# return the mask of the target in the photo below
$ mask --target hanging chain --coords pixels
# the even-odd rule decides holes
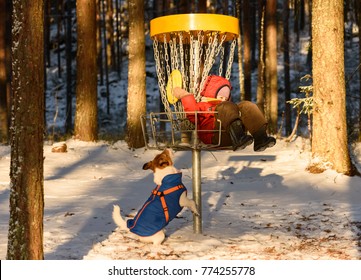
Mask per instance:
[[[189,73],[190,71],[189,51],[190,48],[186,46],[185,52],[184,63],[185,61],[185,73]],[[189,87],[190,79],[188,74],[186,74],[185,77],[186,82],[185,89],[189,91]],[[189,38],[186,38],[185,41],[185,45],[188,46],[190,46],[190,43]]]
[[[184,36],[183,32],[171,34],[169,41],[164,33],[163,44],[161,44],[156,37],[153,42],[154,56],[156,64],[156,70],[161,98],[163,104],[166,112],[169,119],[179,118],[183,123],[174,123],[177,127],[179,125],[184,129],[192,128],[194,126],[190,123],[184,123],[186,116],[181,102],[177,102],[172,105],[175,112],[181,113],[176,115],[172,115],[172,110],[167,98],[166,83],[166,77],[170,78],[171,72],[175,69],[180,70],[182,77],[183,89],[193,93],[197,101],[201,100],[200,91],[204,86],[205,81],[211,70],[218,56],[220,64],[219,69],[220,75],[223,71],[224,43],[226,37],[225,33],[222,37],[219,33],[209,34],[205,35],[203,31],[199,31],[195,39],[195,34],[190,33],[189,36]],[[236,40],[234,38],[231,44],[225,77],[229,80],[234,56],[234,52],[236,44]],[[205,38],[208,38],[206,48],[203,42]],[[185,48],[185,44],[190,47]],[[204,59],[204,65],[201,64]],[[203,71],[200,69],[203,65]]]
[[[153,44],[155,63],[156,61],[156,71],[158,79],[158,84],[161,94],[162,103],[164,101],[163,98],[164,93],[165,89],[165,82],[164,75],[162,75],[162,69],[160,59],[160,53],[159,46],[157,38],[154,38]]]
[[[209,75],[211,69],[215,63],[216,59],[220,54],[221,51],[220,64],[219,68],[224,66],[220,66],[223,64],[223,60],[222,55],[223,57],[224,51],[222,54],[221,50],[223,49],[223,45],[226,38],[226,34],[223,34],[219,40],[219,36],[220,37],[219,33],[215,33],[213,36],[209,36],[208,42],[208,46],[206,50],[206,55],[203,72],[202,75],[202,80],[200,85],[200,89],[202,89],[206,80]],[[198,102],[201,98],[199,90],[196,100],[197,98]],[[221,68],[220,71],[224,71]]]
[[[192,93],[196,93],[196,90],[197,78],[199,74],[200,63],[199,56],[199,42],[198,40],[194,40],[192,41],[193,49],[193,58],[194,62],[193,67],[194,67],[193,72],[194,73],[192,79],[193,77],[192,86],[191,84],[192,89]]]
[[[173,118],[172,117],[170,106],[167,97],[166,88],[165,75],[163,70],[163,78],[164,76],[163,83],[163,88],[161,89],[162,103],[164,104],[165,110],[167,114],[169,119]],[[169,53],[167,41],[166,34],[164,34],[163,43],[163,49],[164,55],[165,67],[163,67],[163,69],[165,68],[167,75],[168,78],[170,75],[169,57]]]
[[[204,36],[203,31],[199,31],[197,35],[197,39],[196,40],[192,34],[190,37],[190,44],[191,48],[190,53],[191,57],[190,58],[191,68],[190,73],[191,71],[190,78],[190,92],[191,92],[196,96],[197,96],[199,89],[199,78],[201,74],[201,67],[203,52],[203,42]]]
[[[186,90],[187,90],[186,81],[186,76],[184,62],[186,61],[184,55],[183,36],[183,32],[179,32],[178,37],[179,35],[179,57],[180,63],[181,65],[180,70],[182,77],[182,88]],[[184,109],[181,102],[177,102],[175,105],[177,111],[178,110],[180,112],[184,112],[181,115],[182,118],[185,118]],[[179,104],[177,107],[177,103]]]
[[[169,54],[168,45],[166,39],[166,34],[164,34],[164,41],[163,43],[164,47],[164,51],[166,66],[166,72],[168,77],[170,76],[170,72],[169,59]]]
[[[189,82],[189,92],[194,93],[193,90],[193,83],[195,74],[194,71],[194,65],[195,61],[194,54],[193,34],[190,34],[190,40],[189,44],[190,48],[190,54],[189,52],[190,58],[190,66],[189,73],[190,71]]]
[[[173,55],[174,49],[172,39],[170,39],[168,43],[169,49],[170,58],[171,64],[170,62],[171,68],[170,68],[172,72],[174,69],[174,53]]]
[[[219,68],[218,75],[221,76],[222,76],[223,71],[224,55],[224,49],[225,49],[223,45],[220,50],[219,64]]]
[[[194,54],[197,60],[197,65],[195,65],[196,69],[196,71],[194,79],[194,86],[193,84],[194,89],[194,93],[196,97],[199,96],[200,92],[200,84],[202,76],[202,72],[203,72],[201,68],[202,68],[203,54],[203,50],[204,42],[203,44],[204,38],[204,32],[199,30],[196,42],[196,48],[194,49],[195,53],[196,54]]]
[[[199,89],[200,88],[201,90],[204,86],[204,84],[209,72],[207,69],[209,67],[207,67],[212,48],[214,40],[216,40],[216,38],[214,38],[211,36],[209,36],[208,40],[208,44],[206,48],[204,67],[203,69],[201,81]],[[200,98],[200,91],[199,91],[196,98],[197,98],[198,101]]]
[[[229,57],[225,77],[227,80],[230,80],[231,73],[233,61],[234,59],[234,54],[237,41],[236,37],[234,37],[233,41],[232,41],[229,53]]]
[[[181,70],[183,87],[185,89],[187,88],[186,84],[186,80],[185,65],[186,59],[184,55],[183,40],[183,32],[179,32],[179,42],[180,56]]]
[[[179,53],[178,49],[179,47],[179,43],[178,45],[176,41],[177,39],[175,35],[173,38],[173,61],[174,59],[173,69],[171,70],[178,69],[179,71],[179,58],[180,60]]]

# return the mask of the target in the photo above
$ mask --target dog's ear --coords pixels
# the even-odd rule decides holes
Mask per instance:
[[[144,164],[143,166],[143,170],[148,170],[149,169],[153,170],[153,162],[151,161],[149,162]]]

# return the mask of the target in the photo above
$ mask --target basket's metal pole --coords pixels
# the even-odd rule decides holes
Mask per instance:
[[[202,232],[202,212],[201,189],[201,151],[198,147],[199,141],[197,133],[197,131],[193,131],[193,137],[194,143],[193,141],[192,158],[192,168],[193,198],[196,204],[198,212],[199,212],[199,216],[193,214],[193,223],[194,233],[199,234],[203,233]]]
[[[198,234],[202,233],[202,212],[201,191],[201,150],[199,149],[193,149],[192,152],[192,169],[193,191],[193,198],[196,204],[199,214],[199,216],[195,215],[193,215],[194,220],[193,224],[194,232]]]

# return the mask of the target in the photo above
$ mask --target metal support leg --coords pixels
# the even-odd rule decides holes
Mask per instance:
[[[199,214],[199,216],[193,215],[193,223],[194,233],[199,234],[203,233],[202,232],[202,213],[201,192],[201,150],[196,148],[192,150],[192,168],[193,198],[196,204]]]

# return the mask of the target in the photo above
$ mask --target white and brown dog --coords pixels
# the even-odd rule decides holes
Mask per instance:
[[[166,148],[162,153],[157,155],[153,160],[143,165],[143,170],[151,169],[154,173],[154,181],[157,186],[152,192],[151,195],[133,219],[124,220],[121,215],[119,206],[114,204],[113,215],[113,220],[120,229],[129,231],[138,236],[141,241],[146,242],[150,242],[157,245],[162,243],[165,238],[164,228],[184,207],[188,207],[194,214],[198,215],[197,208],[195,202],[187,197],[187,192],[186,188],[182,183],[182,174],[173,166],[173,152]]]

